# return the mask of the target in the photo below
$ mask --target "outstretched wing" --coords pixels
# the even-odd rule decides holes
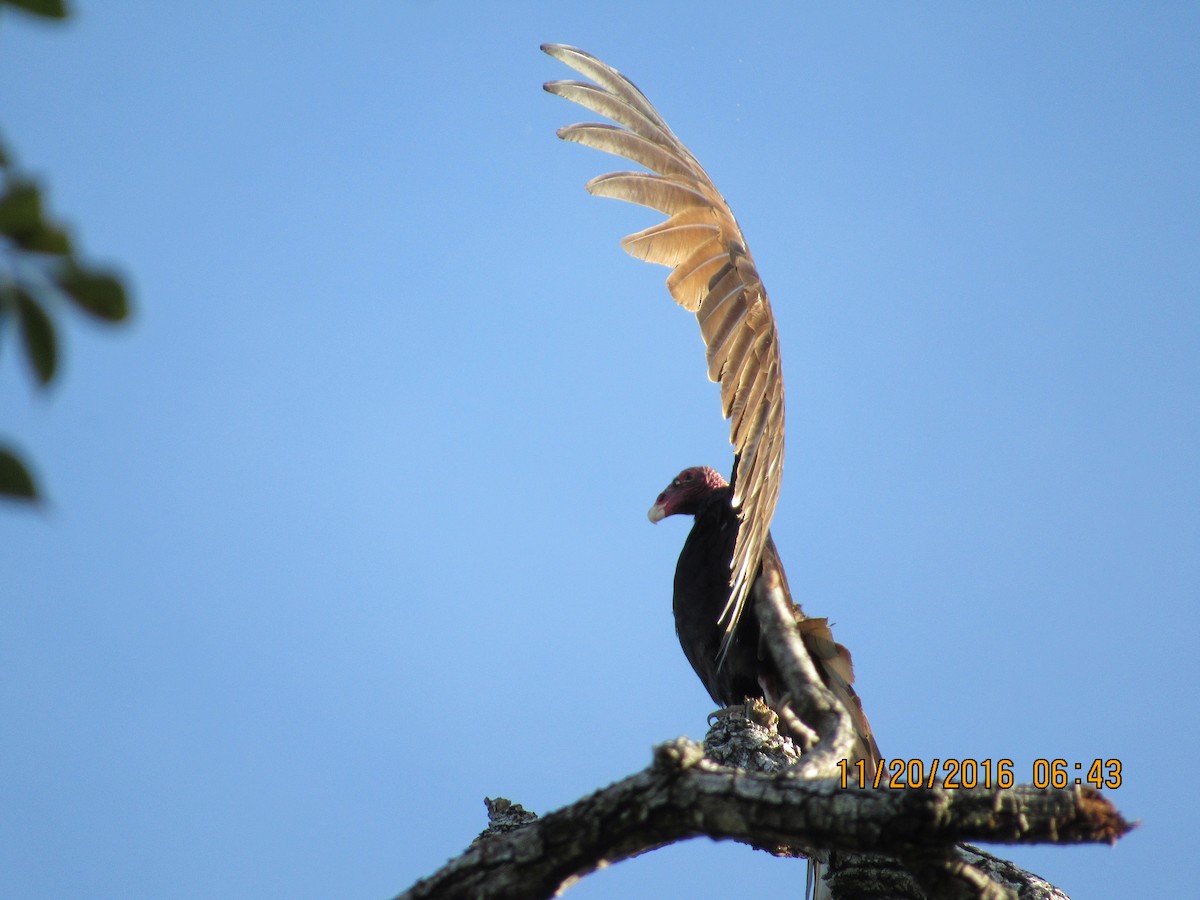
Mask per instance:
[[[735,451],[732,500],[740,521],[730,572],[731,596],[719,620],[726,623],[724,651],[737,624],[755,578],[780,489],[784,448],[784,397],[777,332],[769,302],[742,233],[730,209],[703,168],[671,130],[639,89],[620,73],[586,52],[566,45],[546,44],[541,49],[595,82],[556,81],[545,84],[546,91],[582,105],[617,124],[573,124],[558,130],[558,137],[621,156],[650,170],[604,174],[585,185],[593,195],[617,198],[657,209],[669,217],[666,221],[624,238],[621,246],[634,257],[671,267],[667,285],[676,302],[696,315],[707,350],[709,379],[720,382],[723,415],[731,421],[730,439]]]

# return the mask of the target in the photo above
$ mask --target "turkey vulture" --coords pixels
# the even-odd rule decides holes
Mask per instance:
[[[729,207],[697,160],[674,134],[641,91],[619,72],[584,51],[566,45],[544,44],[541,49],[592,81],[563,80],[546,83],[544,89],[616,122],[577,124],[558,129],[558,137],[621,156],[650,170],[616,172],[593,178],[586,186],[590,193],[645,205],[668,215],[667,220],[624,238],[621,246],[634,257],[671,267],[667,288],[679,304],[696,315],[706,347],[709,379],[719,381],[723,415],[731,421],[730,439],[736,453],[731,484],[707,466],[684,469],[659,496],[649,513],[652,522],[673,514],[693,515],[695,520],[676,567],[673,604],[677,632],[686,655],[715,702],[725,707],[759,696],[775,707],[781,700],[777,671],[761,645],[758,621],[743,611],[764,563],[784,574],[769,529],[780,489],[784,448],[784,401],[778,337],[770,304],[741,231]],[[852,684],[850,654],[833,640],[825,619],[809,619],[792,603],[801,636],[823,680],[849,712],[856,731],[856,756],[873,764],[880,756]]]
[[[653,523],[673,514],[693,515],[694,523],[677,563],[673,601],[676,629],[685,654],[715,703],[726,708],[749,698],[760,698],[777,710],[785,692],[775,669],[761,644],[759,623],[754,615],[747,615],[728,642],[724,658],[720,655],[723,633],[716,621],[729,593],[729,568],[738,521],[731,500],[731,489],[722,476],[710,467],[692,467],[681,472],[661,493],[648,512]],[[826,618],[808,618],[796,603],[789,603],[805,647],[825,685],[848,711],[856,735],[852,760],[865,760],[870,775],[881,757],[859,699],[851,686],[854,679],[850,652],[833,640]],[[792,599],[774,541],[768,533],[759,570],[769,567],[779,574],[785,596]]]

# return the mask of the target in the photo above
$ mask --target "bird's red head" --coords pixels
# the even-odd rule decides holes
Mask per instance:
[[[651,523],[656,523],[665,517],[677,514],[695,515],[702,501],[715,491],[727,486],[725,479],[714,469],[703,466],[686,468],[675,478],[659,496],[647,513]]]

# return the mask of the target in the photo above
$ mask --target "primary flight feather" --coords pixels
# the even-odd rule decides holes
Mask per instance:
[[[706,347],[709,379],[720,382],[723,415],[730,420],[730,439],[735,451],[731,499],[738,521],[729,574],[730,592],[718,618],[725,628],[720,653],[726,654],[743,612],[759,566],[780,490],[784,449],[784,396],[778,337],[770,304],[742,233],[730,209],[702,166],[679,140],[639,89],[619,72],[584,51],[564,45],[546,44],[541,49],[595,82],[553,81],[544,89],[604,116],[618,124],[589,123],[566,126],[557,132],[561,138],[621,156],[650,170],[604,174],[586,183],[591,194],[625,200],[659,210],[670,218],[622,239],[622,247],[634,257],[671,267],[667,285],[676,302],[696,315]]]

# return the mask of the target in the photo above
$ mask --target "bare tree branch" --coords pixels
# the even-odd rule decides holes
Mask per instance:
[[[905,866],[917,865],[922,888],[942,897],[948,885],[954,896],[990,897],[993,881],[979,882],[978,864],[988,858],[971,848],[960,867],[946,862],[963,840],[1009,843],[1058,843],[1113,842],[1131,828],[1106,799],[1091,789],[1038,790],[1028,785],[1005,789],[952,790],[941,787],[900,790],[841,788],[835,780],[804,778],[789,770],[768,775],[736,770],[707,760],[700,745],[683,738],[657,746],[651,767],[515,830],[483,837],[465,853],[400,895],[398,900],[433,898],[532,898],[552,896],[595,869],[670,843],[699,836],[736,840],[777,853],[783,848],[824,847],[835,851],[880,854],[901,859]],[[868,896],[854,891],[852,873],[834,869],[833,878],[840,897]],[[890,896],[918,896],[893,891]]]
[[[805,748],[804,758],[797,764],[797,773],[809,777],[830,777],[838,773],[837,761],[851,758],[856,735],[848,711],[824,685],[804,646],[797,627],[795,611],[784,590],[781,573],[764,559],[763,569],[754,586],[754,611],[760,622],[762,638],[777,668],[785,690],[786,703],[780,705],[780,713],[792,733],[802,734],[812,729],[819,736],[816,744]],[[791,722],[791,707],[803,722]]]

